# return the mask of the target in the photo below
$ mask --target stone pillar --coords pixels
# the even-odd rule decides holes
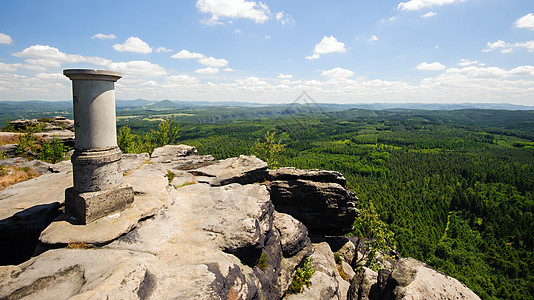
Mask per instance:
[[[71,159],[73,166],[73,178],[74,186],[65,190],[65,210],[85,225],[99,218],[115,213],[124,209],[133,202],[133,190],[131,186],[122,185],[123,175],[120,168],[122,153],[117,145],[116,134],[115,99],[114,83],[123,76],[119,72],[101,70],[77,69],[66,69],[63,73],[72,80],[73,90],[73,101],[75,132],[75,150]]]

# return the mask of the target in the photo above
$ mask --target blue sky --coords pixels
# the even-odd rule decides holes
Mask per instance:
[[[123,78],[116,83],[117,99],[240,101],[264,103],[288,103],[306,90],[317,102],[338,103],[408,102],[443,103],[483,102],[534,105],[534,0],[399,0],[395,1],[341,0],[332,1],[296,0],[251,1],[241,0],[155,1],[49,1],[1,0],[0,5],[0,100],[67,100],[71,98],[70,81],[62,75],[62,69],[73,68],[109,69],[123,73]]]

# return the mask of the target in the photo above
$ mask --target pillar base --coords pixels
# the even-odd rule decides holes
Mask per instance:
[[[108,189],[94,192],[77,192],[73,187],[65,189],[65,204],[66,212],[69,213],[80,221],[84,225],[111,214],[124,210],[127,206],[133,202],[134,198],[133,188],[128,185],[122,185],[112,189]]]

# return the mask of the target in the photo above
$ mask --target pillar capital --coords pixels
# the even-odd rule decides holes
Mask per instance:
[[[83,69],[64,69],[63,74],[72,80],[98,80],[115,82],[119,79],[122,78],[122,74],[118,72],[111,71],[105,70]]]

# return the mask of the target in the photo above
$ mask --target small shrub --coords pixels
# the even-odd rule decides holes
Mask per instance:
[[[40,161],[46,161],[52,163],[56,163],[62,161],[67,151],[67,150],[63,143],[58,139],[54,139],[50,142],[43,143],[40,153],[38,157]]]
[[[339,265],[340,264],[341,264],[343,260],[340,255],[340,254],[336,252],[335,254],[334,252],[334,255],[335,263]]]
[[[51,122],[51,118],[43,117],[41,118],[40,118],[36,121],[40,122],[47,123]]]
[[[304,285],[309,286],[311,285],[311,278],[315,272],[315,269],[312,267],[313,259],[308,257],[309,258],[305,258],[297,268],[295,275],[288,289],[288,294],[297,294],[302,292]]]
[[[264,270],[268,269],[269,266],[267,262],[267,255],[265,254],[261,254],[256,263],[256,266],[262,270]]]
[[[5,151],[0,151],[0,159],[4,159],[8,157]]]
[[[28,132],[23,135],[19,135],[19,143],[15,152],[17,155],[25,153],[27,151],[34,151],[35,149],[35,140],[36,140],[35,136],[32,132]]]

